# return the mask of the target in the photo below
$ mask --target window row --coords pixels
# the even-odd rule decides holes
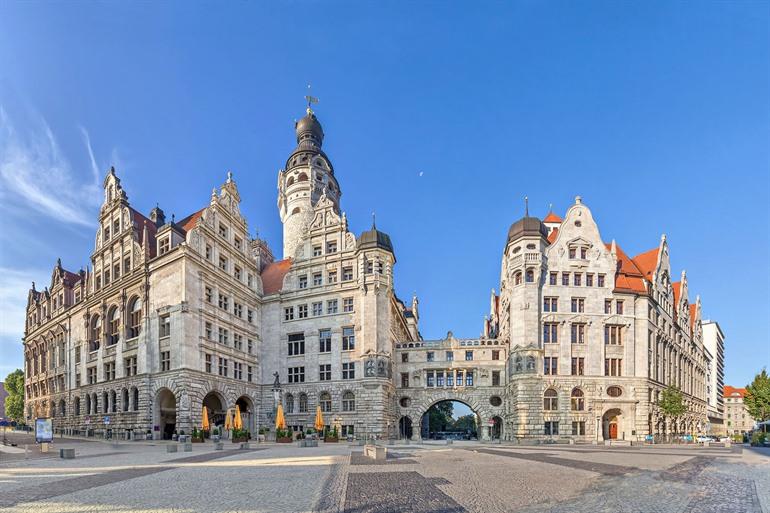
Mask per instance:
[[[245,272],[241,266],[231,260],[225,252],[217,251],[217,256],[216,261],[214,255],[214,249],[210,244],[206,244],[204,252],[206,260],[213,264],[216,264],[219,269],[231,276],[236,280],[244,284],[244,278],[247,286],[251,288],[254,286],[254,276],[249,272]],[[241,241],[237,237],[236,240]]]
[[[284,406],[287,414],[300,413],[306,413],[309,411],[308,402],[308,396],[304,393],[300,393],[295,403],[295,396],[287,393],[284,397]],[[342,394],[340,404],[342,412],[352,412],[356,410],[355,395],[352,391],[347,391]],[[319,395],[318,404],[322,412],[327,413],[332,412],[332,395],[328,392],[323,392]]]
[[[623,326],[615,325],[604,325],[604,343],[607,345],[623,345]],[[588,325],[585,323],[570,323],[570,344],[583,344],[587,343]],[[555,344],[559,342],[559,323],[548,322],[543,324],[543,343],[550,344]]]
[[[222,345],[230,347],[230,346],[239,351],[244,351],[251,355],[254,354],[255,346],[253,339],[249,338],[246,339],[245,350],[244,347],[244,338],[242,334],[236,332],[232,332],[227,328],[217,327],[216,332],[212,323],[207,320],[204,324],[204,338],[210,341],[217,342]],[[231,344],[231,334],[232,336],[232,347]]]
[[[606,358],[604,376],[622,376],[622,358]],[[558,357],[544,357],[544,362],[543,371],[545,375],[558,375]],[[571,362],[570,375],[584,375],[585,369],[585,357],[572,357]]]
[[[71,413],[75,416],[86,415],[105,414],[123,412],[139,412],[139,391],[135,386],[130,389],[124,387],[119,395],[115,390],[102,392],[100,395],[96,393],[86,394],[82,404],[79,396],[73,400]],[[62,400],[59,405],[59,412],[62,416],[65,415],[66,410],[64,401]]]
[[[324,285],[323,272],[316,272],[310,275],[311,282],[307,274],[300,275],[297,279],[297,285],[299,289],[307,289],[309,284],[312,283],[313,288]],[[326,284],[337,284],[339,280],[337,269],[328,270],[326,274]],[[347,266],[342,268],[342,273],[341,280],[344,282],[353,281],[353,266]]]
[[[131,270],[131,256],[126,256],[121,263],[119,262],[112,264],[104,264],[104,268],[96,271],[94,275],[94,289],[98,291],[105,287],[109,286],[112,282],[117,281],[120,277],[122,275],[128,274]],[[79,302],[80,298],[80,294],[76,291],[75,298],[75,303]]]
[[[121,337],[121,314],[119,306],[115,305],[108,308],[106,317],[107,322],[103,324],[102,318],[99,314],[95,314],[89,317],[87,338],[88,338],[89,351],[95,351],[99,349],[101,345],[102,338],[104,335],[108,347],[117,344]],[[142,307],[142,301],[139,297],[135,296],[130,299],[126,310],[127,320],[124,326],[126,339],[132,339],[138,337],[141,331]]]
[[[294,333],[288,335],[287,350],[288,356],[296,356],[305,354],[305,333]],[[341,351],[351,351],[355,349],[355,332],[354,327],[350,326],[342,327],[342,338]],[[318,353],[327,353],[332,351],[332,333],[331,329],[322,329],[318,331],[319,345]]]
[[[318,302],[313,302],[310,306],[310,312],[307,304],[303,304],[284,308],[284,321],[291,321],[297,319],[301,319],[308,318],[310,313],[313,317],[324,315],[323,302]],[[331,315],[339,313],[339,299],[326,300],[326,314]],[[342,298],[342,313],[349,313],[354,311],[354,301],[352,297]]]
[[[252,323],[254,322],[254,311],[247,307],[245,309],[243,304],[236,301],[232,301],[232,310],[231,307],[231,300],[230,296],[218,292],[216,293],[217,301],[217,306],[224,311],[232,314],[240,319],[244,319],[244,311],[247,322]],[[204,291],[204,298],[206,302],[213,305],[214,301],[215,293],[212,287],[208,286],[205,286]]]
[[[288,367],[288,383],[304,383],[306,374],[305,370],[305,366]],[[356,376],[356,369],[355,362],[343,362],[341,366],[341,380],[353,380]],[[332,373],[331,364],[319,364],[318,381],[332,381]]]
[[[563,286],[581,286],[592,287],[596,286],[601,288],[605,287],[606,279],[605,274],[584,273],[574,272],[561,272],[561,281],[559,282],[559,272],[550,272],[548,284],[554,286],[561,284]]]
[[[464,361],[474,361],[474,350],[464,350]],[[435,351],[426,351],[426,362],[432,362],[437,361]],[[455,361],[455,351],[445,351],[444,356],[444,361]],[[501,350],[491,350],[491,359],[494,361],[500,360]],[[409,353],[401,353],[401,360],[403,364],[409,362]]]
[[[230,361],[226,358],[222,357],[217,357],[207,352],[204,356],[204,371],[211,374],[215,373],[222,377],[231,377],[234,379],[243,380],[249,382],[253,382],[254,378],[254,366],[243,364],[242,362]]]
[[[470,387],[474,386],[474,372],[471,370],[456,369],[454,370],[430,370],[426,372],[426,387],[461,387],[463,386]],[[408,388],[408,373],[402,373],[402,388]],[[499,371],[493,371],[493,385],[495,380],[495,372],[497,375],[497,385],[499,385]]]

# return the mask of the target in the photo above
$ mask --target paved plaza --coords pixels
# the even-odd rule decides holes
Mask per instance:
[[[33,446],[26,456],[23,449],[0,448],[0,512],[68,513],[105,511],[172,512],[292,512],[296,511],[355,512],[505,512],[743,512],[770,513],[770,451],[763,449],[738,448],[561,446],[522,446],[460,442],[388,446],[388,460],[374,461],[363,457],[362,447],[348,443],[322,444],[317,448],[301,448],[288,444],[251,444],[251,449],[237,449],[237,444],[225,443],[225,450],[215,452],[213,444],[194,444],[192,452],[167,453],[168,442],[110,442],[57,439],[54,453],[42,454]],[[78,456],[72,461],[57,458],[60,447],[74,447]]]

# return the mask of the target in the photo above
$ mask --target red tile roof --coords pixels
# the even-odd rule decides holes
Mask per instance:
[[[562,218],[557,215],[551,211],[545,218],[543,221],[545,223],[560,223],[563,221]]]
[[[697,305],[695,304],[690,304],[689,307],[690,319],[689,317],[691,331],[692,331],[695,318],[697,309]]]
[[[724,397],[736,397],[738,396],[742,398],[746,395],[746,388],[736,388],[725,384],[723,393]]]
[[[148,233],[149,253],[151,258],[155,256],[156,252],[156,246],[155,239],[157,228],[154,222],[136,210],[131,207],[128,207],[132,216],[132,220],[138,231],[138,241],[141,245],[143,241],[143,231],[146,225]]]
[[[649,281],[652,281],[652,276],[657,266],[659,248],[655,248],[633,257],[633,260],[637,266],[642,272],[644,277]]]
[[[275,293],[280,291],[282,287],[284,278],[288,271],[290,270],[292,262],[291,258],[287,258],[270,264],[263,270],[261,275],[263,284],[263,293],[266,295]]]
[[[550,244],[554,243],[558,235],[558,228],[554,228],[548,236],[547,239]]]
[[[181,220],[176,224],[180,227],[186,232],[190,231],[190,230],[196,226],[198,220],[206,208],[206,206],[198,211],[188,216]]]
[[[619,267],[616,273],[615,280],[615,291],[624,292],[629,292],[639,294],[647,294],[647,290],[643,278],[643,274],[634,261],[630,259],[618,244],[616,244],[616,250],[619,263]],[[605,244],[606,248],[611,250],[611,244]]]
[[[678,303],[680,295],[681,285],[681,281],[676,282],[672,283],[674,298],[674,305],[678,305]]]

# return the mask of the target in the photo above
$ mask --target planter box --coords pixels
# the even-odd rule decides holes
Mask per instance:
[[[300,447],[318,447],[318,440],[304,439],[303,440],[299,440],[297,444],[299,448]]]
[[[258,442],[265,442],[266,437],[265,436],[264,434],[259,434],[258,437]]]
[[[193,443],[204,443],[204,439],[202,438],[192,438],[189,440]]]
[[[239,443],[248,442],[248,438],[246,437],[239,437],[235,438],[232,438],[232,442],[235,443]]]
[[[338,437],[335,437],[328,436],[324,437],[324,442],[331,443],[336,443],[339,441]]]
[[[75,449],[71,448],[62,448],[64,449],[60,449],[60,458],[65,459],[74,459],[75,457]]]
[[[214,445],[214,450],[223,450],[223,448],[224,444],[221,442],[215,442]]]
[[[169,453],[174,453],[178,452],[178,446],[174,444],[170,444],[166,446],[166,452]]]
[[[294,440],[293,439],[292,437],[280,437],[282,438],[277,438],[276,441],[278,443],[290,443]]]

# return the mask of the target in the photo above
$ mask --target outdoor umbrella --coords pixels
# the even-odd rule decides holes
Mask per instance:
[[[286,429],[286,424],[282,404],[279,403],[276,414],[276,420],[275,424],[276,430],[281,430]]]
[[[208,411],[206,406],[203,406],[202,411],[202,429],[203,431],[207,431],[210,429],[210,425],[209,420]]]
[[[224,428],[226,430],[231,430],[233,427],[232,416],[232,412],[229,408],[226,413],[225,423]]]
[[[322,413],[320,405],[317,408],[314,427],[315,427],[316,431],[321,432],[323,431],[325,424]]]
[[[242,418],[240,409],[239,405],[236,405],[234,418],[233,425],[235,429],[240,430],[243,428]]]

